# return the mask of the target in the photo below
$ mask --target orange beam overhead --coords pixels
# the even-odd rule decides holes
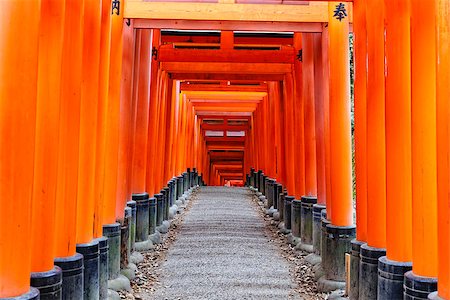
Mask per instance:
[[[161,38],[161,43],[220,43],[220,35],[213,36],[211,35],[181,35],[163,34]],[[236,36],[235,34],[234,40],[236,44],[253,44],[276,45],[292,45],[292,37],[254,37]]]
[[[217,125],[211,124],[202,124],[201,127],[202,130],[210,130],[235,131],[242,131],[250,129],[248,125],[227,125],[221,124]]]
[[[245,106],[235,107],[231,106],[225,107],[215,106],[210,104],[207,106],[200,106],[196,105],[195,108],[195,112],[198,113],[202,111],[206,111],[216,113],[223,111],[222,112],[230,113],[234,112],[238,113],[247,112],[251,113],[252,112],[256,109],[256,103],[254,106],[250,106],[244,107]]]
[[[275,27],[278,32],[322,32],[322,22],[276,22],[272,21],[262,22],[236,21],[219,21],[207,20],[209,21],[201,20],[181,20],[165,19],[161,20],[155,19],[135,19],[134,28],[147,28],[162,29],[173,28],[185,30],[230,30],[253,31],[273,31]]]
[[[199,117],[201,120],[206,119],[218,119],[237,120],[246,120],[250,121],[251,114],[245,113],[244,113],[241,115],[238,114],[234,115],[226,116],[220,113],[216,114],[206,115],[199,115]]]
[[[328,22],[328,2],[313,2],[307,5],[283,5],[269,4],[265,5],[243,4],[211,3],[196,3],[164,2],[153,2],[137,0],[129,0],[125,7],[124,18],[150,19],[181,20],[232,21],[247,21],[270,22],[274,21],[281,22]]]
[[[259,100],[266,96],[267,96],[267,92],[243,91],[184,91],[182,95],[186,95],[190,99],[209,99],[224,100],[239,99],[246,100],[244,99],[253,100]]]
[[[208,118],[220,116],[233,117],[247,117],[252,115],[252,112],[247,112],[239,111],[241,112],[225,111],[197,111],[196,113],[198,116]]]
[[[245,147],[244,147],[243,143],[236,143],[234,144],[218,142],[208,142],[208,144],[206,144],[206,148],[208,151],[221,150],[222,150],[243,151]]]
[[[158,60],[162,62],[225,62],[266,63],[293,63],[295,59],[296,55],[293,48],[286,46],[279,50],[246,50],[224,49],[181,49],[173,48],[172,45],[165,45],[160,47],[158,54]]]
[[[245,141],[245,137],[207,137],[209,136],[205,137],[206,142],[216,142],[214,141],[221,142],[225,142],[223,141],[232,142],[243,142]]]
[[[270,74],[256,73],[250,74],[232,73],[226,74],[215,71],[206,73],[196,73],[182,72],[172,72],[171,77],[174,80],[180,80],[193,81],[197,80],[206,81],[204,80],[211,81],[223,80],[234,81],[248,82],[273,81],[282,81],[284,78],[284,74]]]
[[[213,91],[218,92],[267,92],[267,84],[260,84],[244,85],[246,84],[238,85],[207,84],[185,83],[181,83],[181,91],[184,92],[190,91],[203,92]]]
[[[199,64],[200,63],[186,62],[161,62],[161,69],[170,73],[230,73],[251,74],[255,73],[260,74],[283,74],[291,72],[291,64],[283,63],[227,63],[215,62]]]

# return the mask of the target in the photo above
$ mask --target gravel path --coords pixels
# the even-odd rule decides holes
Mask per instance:
[[[166,261],[161,264],[161,286],[146,299],[285,299],[300,299],[294,290],[296,287],[291,277],[288,264],[279,252],[279,248],[270,243],[270,238],[265,235],[265,224],[252,203],[250,190],[244,188],[202,187],[193,206],[185,217],[176,240],[167,253]]]

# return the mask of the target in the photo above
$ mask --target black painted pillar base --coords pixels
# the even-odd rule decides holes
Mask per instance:
[[[273,196],[274,180],[269,178],[266,181],[266,185],[265,187],[266,193],[265,195],[267,200],[265,208],[268,209],[270,209],[273,205]]]
[[[296,199],[291,201],[291,230],[293,237],[300,238],[301,236],[301,201]]]
[[[138,194],[132,194],[132,198],[136,203],[136,234],[135,238],[136,242],[143,242],[148,240],[149,232],[149,193],[140,193]]]
[[[319,204],[314,204],[313,207],[312,220],[313,218],[313,250],[315,254],[320,255],[321,253],[321,231],[322,233],[321,226],[321,214],[322,210],[325,210],[326,206]]]
[[[99,300],[99,242],[94,239],[91,243],[79,244],[76,246],[77,252],[83,255],[83,260],[84,270],[83,274],[84,280],[84,300]]]
[[[292,201],[296,199],[292,196],[285,196],[284,200],[284,217],[285,223],[284,221],[285,229],[287,230],[291,230],[291,220],[292,210],[291,212]]]
[[[322,265],[326,265],[328,264],[328,260],[327,241],[326,243],[327,237],[327,233],[326,226],[332,223],[327,219],[326,210],[322,210],[321,215],[321,248],[320,252],[321,252]]]
[[[326,227],[326,255],[327,259],[321,263],[324,269],[326,276],[327,280],[342,281],[346,281],[345,254],[351,252],[351,240],[355,239],[356,230],[356,226],[336,226],[332,224],[328,224]]]
[[[103,225],[103,234],[108,240],[108,280],[119,278],[120,270],[120,261],[121,227],[120,223],[115,223],[111,224]]]
[[[189,174],[187,172],[183,172],[182,174],[183,178],[183,193],[187,191],[189,188]]]
[[[60,300],[62,296],[62,270],[58,266],[54,266],[54,268],[46,272],[39,272],[31,273],[31,286],[39,290],[40,296],[40,300]]]
[[[348,295],[350,300],[358,300],[359,298],[359,280],[360,258],[360,249],[364,242],[359,241],[355,239],[351,241],[352,251],[351,249],[350,264],[350,275],[349,273],[350,278],[349,295]]]
[[[69,257],[57,258],[54,261],[57,266],[61,268],[62,272],[62,299],[64,300],[83,299],[84,288],[83,269],[83,256],[77,252],[75,255]]]
[[[39,295],[39,291],[37,288],[31,287],[29,291],[29,292],[26,293],[19,296],[6,298],[0,298],[3,300],[38,300],[40,299]]]
[[[443,298],[439,297],[438,292],[432,292],[434,293],[430,293],[428,296],[428,299],[431,300],[446,300]]]
[[[404,285],[404,300],[423,300],[421,299],[427,300],[430,293],[437,291],[437,278],[424,277],[416,275],[411,271],[405,272]]]
[[[109,249],[108,242],[108,238],[107,238],[103,236],[95,240],[99,242],[99,298],[101,299],[105,299],[107,298],[108,288],[108,277],[109,279],[108,270],[108,255]]]
[[[131,210],[128,206],[125,209],[124,219],[120,220],[121,224],[120,251],[120,269],[124,269],[128,267],[131,254],[130,247],[130,228],[131,214]]]
[[[284,222],[284,213],[285,209],[284,208],[285,194],[282,192],[281,192],[278,198],[278,202],[279,220],[280,222]]]
[[[359,297],[362,299],[373,300],[377,300],[378,280],[378,259],[381,257],[386,255],[386,249],[377,248],[371,247],[367,244],[363,244],[360,248],[360,257],[359,280]]]
[[[313,196],[302,196],[301,203],[301,243],[307,245],[313,245],[313,218],[312,214],[313,210],[313,205],[317,203],[317,197]]]
[[[164,187],[162,191],[164,191],[164,199],[165,197],[164,206],[164,215],[163,219],[166,220],[170,219],[169,218],[170,199],[170,191],[169,187]]]
[[[156,212],[157,210],[156,217],[156,227],[162,225],[163,219],[164,210],[163,205],[164,200],[162,194],[158,193],[159,194],[155,194],[156,202],[157,202],[156,207]]]
[[[136,210],[137,210],[136,206],[136,202],[133,200],[127,202],[127,207],[131,208],[131,218],[129,226],[130,226],[130,251],[131,253],[135,251],[136,233]]]
[[[182,175],[179,175],[177,178],[177,195],[176,200],[177,200],[183,195],[184,191],[183,192],[184,184],[184,179]]]
[[[149,235],[151,235],[155,233],[157,225],[157,200],[155,197],[151,197],[150,199],[149,197]]]
[[[383,256],[378,259],[378,295],[379,299],[403,299],[404,287],[404,274],[412,269],[412,262],[399,262],[390,260],[385,256]]]

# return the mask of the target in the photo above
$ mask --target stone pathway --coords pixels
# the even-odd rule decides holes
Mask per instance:
[[[146,295],[147,299],[280,299],[301,299],[294,292],[295,285],[291,278],[288,263],[281,256],[278,248],[269,242],[269,238],[265,236],[264,222],[258,214],[255,207],[251,203],[251,192],[244,188],[208,187],[202,187],[198,194],[198,199],[187,214],[181,227],[177,239],[169,250],[165,261],[161,267],[161,285],[152,295]]]

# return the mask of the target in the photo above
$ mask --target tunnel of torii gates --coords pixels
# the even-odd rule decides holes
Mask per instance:
[[[450,299],[449,257],[450,115],[450,2],[446,0],[355,0],[351,2],[222,0],[175,3],[171,2],[103,0],[29,1],[1,0],[0,29],[0,298],[22,299],[50,299],[105,299],[105,279],[115,279],[130,257],[128,239],[139,241],[130,224],[141,207],[155,207],[159,226],[165,208],[197,185],[246,185],[264,195],[279,185],[283,201],[315,203],[314,210],[324,208],[321,221],[323,239],[314,249],[321,254],[326,282],[350,281],[350,298],[360,299],[387,299]],[[351,109],[350,32],[354,39],[354,119]],[[356,216],[354,220],[352,159],[352,120],[354,120]],[[77,271],[85,275],[83,281],[76,281]],[[345,253],[352,251],[345,270]],[[109,243],[106,265],[103,259]]]

